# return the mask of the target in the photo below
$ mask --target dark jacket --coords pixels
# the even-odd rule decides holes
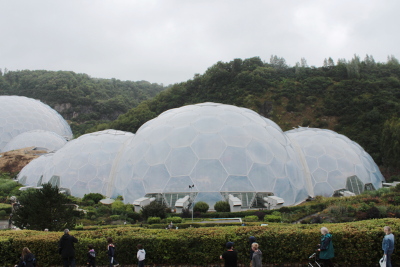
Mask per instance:
[[[332,240],[332,236],[329,232],[328,234],[322,236],[321,238],[320,251],[319,258],[322,259],[330,259],[334,257],[334,249]]]
[[[88,263],[94,263],[96,258],[96,254],[94,250],[95,249],[91,249],[87,254],[87,259]]]
[[[74,258],[75,256],[74,242],[75,243],[79,242],[78,241],[75,237],[68,234],[64,234],[61,238],[59,244],[59,253],[61,254],[62,258]]]
[[[18,266],[19,267],[32,267],[36,266],[36,261],[35,256],[31,253],[29,253],[25,255],[23,259],[21,256]],[[25,265],[24,263],[25,261]]]
[[[115,255],[116,253],[116,249],[114,244],[108,244],[108,256],[113,257],[117,256]]]

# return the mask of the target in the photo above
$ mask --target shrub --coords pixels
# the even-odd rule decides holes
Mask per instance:
[[[258,220],[263,221],[264,217],[265,217],[266,213],[259,211],[257,211],[253,214],[258,217]]]
[[[230,206],[228,202],[226,201],[219,201],[215,203],[214,208],[217,212],[230,212]]]
[[[159,217],[162,219],[166,218],[166,206],[163,204],[156,201],[153,201],[148,205],[142,208],[141,213],[143,218],[146,219],[150,217]]]
[[[119,215],[111,215],[110,218],[112,221],[118,220],[122,217]]]
[[[182,222],[182,218],[180,217],[171,217],[167,218],[168,222],[172,222],[171,221],[174,223],[181,223]]]
[[[148,217],[147,220],[148,223],[151,224],[156,224],[161,222],[161,218],[159,217]]]
[[[205,202],[202,201],[195,203],[194,208],[194,212],[201,212],[206,213],[208,211],[209,207],[209,205]]]
[[[95,203],[93,204],[98,204],[100,200],[105,198],[102,194],[98,193],[88,193],[90,194],[85,194],[83,198],[82,199],[83,202],[88,203],[90,203],[87,201],[92,201]]]
[[[245,216],[243,220],[246,222],[256,222],[258,221],[258,217],[254,215],[249,215],[251,216]]]
[[[264,217],[264,221],[267,222],[281,222],[282,219],[281,216],[271,215],[267,215]]]

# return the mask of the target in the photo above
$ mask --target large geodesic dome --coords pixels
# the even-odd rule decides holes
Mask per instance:
[[[22,176],[26,176],[25,185],[34,185],[40,180],[42,184],[49,182],[69,192],[74,196],[81,197],[88,193],[99,193],[106,195],[108,186],[113,186],[109,176],[115,156],[124,142],[133,135],[132,133],[114,130],[105,130],[80,136],[80,137],[69,142],[50,157],[45,159],[40,157],[23,168],[17,179],[24,181]],[[40,158],[45,165],[41,171],[42,175],[37,172],[30,172],[29,169],[38,169],[40,164],[39,160]],[[33,163],[34,167],[29,166]]]
[[[112,177],[114,184],[113,196],[122,195],[125,201],[131,203],[142,196],[162,194],[166,203],[170,206],[174,206],[176,200],[193,190],[196,202],[205,200],[212,208],[216,201],[227,199],[229,193],[241,198],[243,207],[250,207],[258,196],[273,194],[284,199],[287,206],[301,202],[308,197],[301,164],[291,144],[278,126],[269,120],[248,109],[223,104],[203,103],[204,104],[191,105],[166,111],[153,120],[147,122],[137,131],[136,135],[128,140],[120,153],[113,169]],[[194,185],[192,190],[189,185]]]
[[[41,150],[45,150],[49,152],[53,152],[59,149],[64,146],[67,142],[67,140],[59,135],[53,132],[42,130],[34,130],[25,132],[18,135],[13,138],[4,146],[3,151],[5,152],[9,151],[33,146]]]
[[[26,186],[34,187],[38,187],[42,185],[42,178],[43,174],[47,167],[47,165],[50,161],[51,157],[55,154],[51,153],[48,153],[50,154],[45,154],[33,160],[23,168],[20,172],[17,177],[18,182]]]
[[[20,96],[0,96],[0,152],[2,152],[5,145],[13,138],[22,133],[33,130],[45,130],[54,132],[67,139],[72,139],[72,132],[67,122],[53,109],[47,105],[37,100]]]
[[[368,153],[365,152],[363,148],[356,143],[345,136],[329,130],[312,128],[303,128],[303,127],[285,132],[293,144],[300,147],[299,156],[303,158],[306,163],[307,174],[306,178],[310,179],[314,195],[331,196],[338,190],[346,190],[357,194],[361,193],[365,190],[377,189],[381,187],[384,179],[378,167]]]

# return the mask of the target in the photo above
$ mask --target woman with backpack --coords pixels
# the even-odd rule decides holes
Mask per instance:
[[[36,259],[35,257],[27,247],[24,247],[22,251],[21,257],[19,262],[18,265],[15,266],[19,267],[35,267],[36,265]]]

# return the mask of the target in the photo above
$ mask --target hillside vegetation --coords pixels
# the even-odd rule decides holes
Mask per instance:
[[[114,120],[121,114],[126,112],[131,108],[135,107],[139,103],[154,96],[165,88],[162,85],[150,83],[146,81],[122,81],[115,79],[102,79],[92,78],[86,74],[79,74],[69,71],[56,71],[36,70],[8,71],[0,72],[0,95],[15,95],[24,96],[37,99],[47,104],[58,111],[65,119],[73,121],[71,125],[75,136],[83,134],[88,126],[92,126],[100,121],[110,121]]]
[[[263,62],[260,58],[238,59],[228,62],[219,62],[212,66],[202,75],[196,74],[193,79],[174,85],[151,99],[145,101],[110,123],[97,125],[89,131],[111,128],[134,132],[145,122],[172,108],[203,102],[217,102],[249,108],[277,122],[284,131],[299,126],[306,126],[330,129],[347,136],[361,145],[374,159],[380,165],[398,169],[399,153],[400,123],[398,119],[400,112],[400,65],[398,60],[391,55],[386,63],[375,62],[372,56],[366,56],[363,61],[356,54],[352,60],[339,59],[336,65],[331,58],[325,60],[323,67],[309,67],[304,59],[294,67],[287,66],[283,58],[272,56],[269,63]]]

